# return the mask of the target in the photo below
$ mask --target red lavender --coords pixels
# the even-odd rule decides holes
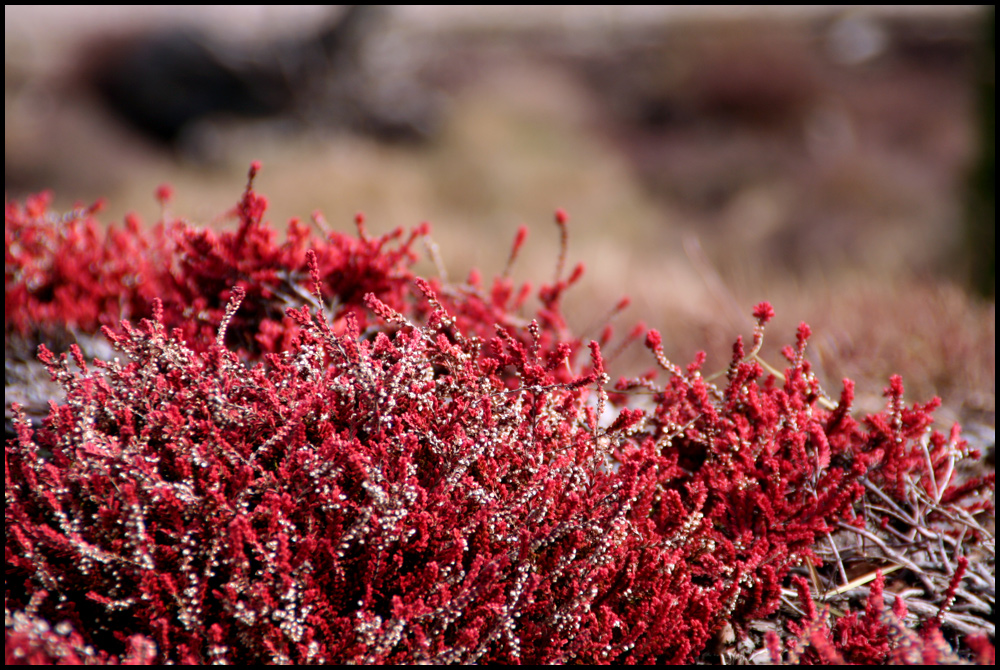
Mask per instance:
[[[580,274],[561,277],[538,291],[542,306],[533,322],[517,316],[528,294],[514,290],[505,272],[487,292],[475,281],[459,286],[421,280],[410,273],[410,248],[420,230],[392,249],[396,237],[330,235],[318,240],[294,221],[283,244],[262,220],[266,202],[248,186],[237,210],[239,230],[218,235],[167,222],[146,242],[135,227],[100,238],[89,211],[56,221],[41,200],[6,207],[6,333],[31,334],[54,322],[86,331],[100,325],[121,356],[88,364],[79,348],[57,357],[43,345],[38,354],[67,394],[37,431],[15,406],[16,437],[5,445],[6,660],[57,658],[206,663],[619,662],[693,662],[724,625],[740,631],[777,610],[793,567],[820,562],[816,545],[842,527],[879,532],[869,506],[872,486],[903,509],[915,485],[949,515],[972,519],[993,508],[981,494],[993,480],[954,485],[954,463],[966,446],[929,430],[933,405],[904,407],[901,381],[892,380],[886,411],[859,424],[851,416],[852,385],[846,382],[839,404],[825,403],[805,356],[809,328],[802,326],[782,379],[766,373],[756,357],[772,308],[761,303],[751,353],[738,341],[724,387],[715,387],[700,374],[703,356],[685,370],[666,360],[655,330],[646,340],[668,379],[621,380],[611,391],[600,343],[583,345],[568,334],[558,299]],[[847,620],[833,644],[814,605],[794,634],[824,658],[883,662],[890,652],[880,603],[859,619]],[[812,603],[808,584],[797,577],[801,597]]]

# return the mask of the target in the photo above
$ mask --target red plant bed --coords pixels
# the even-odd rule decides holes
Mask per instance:
[[[6,334],[37,338],[51,325],[104,334],[122,357],[89,363],[77,346],[57,357],[42,344],[38,355],[66,393],[38,429],[14,406],[16,437],[5,444],[6,661],[73,659],[143,662],[364,662],[685,663],[697,661],[724,626],[745,637],[752,622],[774,616],[796,566],[821,564],[816,545],[846,527],[874,534],[887,532],[868,504],[873,488],[904,509],[916,490],[934,501],[923,521],[967,553],[993,537],[953,521],[992,513],[993,477],[956,484],[954,460],[971,455],[962,439],[930,430],[935,402],[906,408],[900,379],[891,380],[886,411],[857,422],[850,413],[854,385],[847,381],[836,405],[823,397],[805,355],[809,329],[802,324],[783,375],[767,373],[757,357],[771,307],[761,303],[751,352],[738,341],[722,387],[702,377],[703,355],[684,370],[666,360],[655,330],[645,338],[667,380],[654,375],[610,385],[600,342],[584,344],[569,334],[558,303],[579,272],[543,287],[534,321],[521,316],[528,293],[502,275],[489,286],[427,282],[411,273],[412,243],[427,230],[372,238],[358,220],[359,235],[315,237],[294,221],[283,243],[263,220],[266,201],[251,189],[256,165],[239,206],[237,232],[217,234],[168,221],[146,236],[135,222],[102,236],[90,210],[54,217],[43,198],[6,206]],[[811,643],[822,657],[882,663],[892,652],[877,606],[813,643],[815,606],[790,640],[794,650]],[[955,589],[941,595],[943,614]]]

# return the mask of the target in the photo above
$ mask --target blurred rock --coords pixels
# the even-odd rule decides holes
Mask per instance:
[[[402,86],[395,84],[399,79],[384,62],[373,65],[369,46],[384,36],[385,7],[351,6],[334,14],[315,34],[262,43],[224,41],[192,26],[176,26],[153,32],[146,31],[89,45],[84,77],[108,108],[135,130],[156,141],[190,150],[197,156],[207,136],[198,125],[235,118],[276,118],[361,131],[385,140],[418,140],[428,138],[435,126],[436,109],[427,90],[417,85]]]

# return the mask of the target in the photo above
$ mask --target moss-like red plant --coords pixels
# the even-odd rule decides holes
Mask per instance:
[[[38,429],[14,406],[16,437],[5,444],[7,661],[58,657],[204,663],[617,662],[694,662],[724,625],[745,634],[750,622],[774,615],[794,568],[819,561],[814,546],[840,526],[878,527],[862,505],[869,486],[902,500],[914,483],[953,513],[974,516],[993,509],[982,495],[993,479],[955,484],[953,460],[968,455],[965,443],[930,430],[933,403],[907,408],[899,379],[890,382],[886,411],[857,422],[851,415],[853,385],[846,381],[838,404],[824,400],[806,357],[809,327],[801,326],[783,375],[767,372],[757,358],[771,306],[761,303],[751,352],[738,342],[722,386],[702,376],[703,356],[685,369],[667,361],[655,330],[645,340],[666,379],[651,375],[611,386],[600,343],[575,340],[559,310],[559,298],[579,273],[542,287],[534,320],[523,315],[526,294],[501,275],[490,287],[422,280],[411,273],[412,243],[427,230],[372,238],[358,221],[358,238],[335,233],[319,238],[294,221],[283,243],[263,220],[265,201],[251,189],[256,166],[237,209],[238,230],[219,234],[166,220],[149,236],[135,224],[102,235],[90,210],[54,217],[42,198],[6,206],[6,333],[36,337],[52,324],[104,334],[121,356],[91,363],[75,345],[67,357],[39,347],[39,356],[66,393]],[[880,663],[891,650],[885,639],[863,639],[885,626],[874,610],[844,624],[821,653]]]

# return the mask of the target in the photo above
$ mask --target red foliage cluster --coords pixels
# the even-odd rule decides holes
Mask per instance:
[[[954,665],[963,662],[940,633],[940,616],[927,622],[921,635],[905,625],[906,605],[902,598],[894,596],[892,609],[886,606],[884,600],[885,579],[880,570],[869,593],[864,613],[860,618],[853,612],[837,618],[833,632],[825,625],[829,614],[829,605],[819,612],[812,598],[808,583],[801,577],[793,577],[801,602],[806,606],[806,620],[801,624],[791,623],[790,627],[797,638],[789,641],[787,655],[783,657],[779,638],[772,630],[766,638],[772,663],[799,664],[809,655],[811,661],[834,665],[856,664],[929,665]],[[973,652],[977,664],[995,665],[995,650],[986,635],[969,636],[965,642]],[[952,598],[969,560],[961,556],[945,605]]]
[[[28,335],[55,323],[93,334],[103,326],[117,327],[120,320],[149,316],[154,298],[161,302],[165,327],[180,328],[186,343],[201,352],[213,341],[233,289],[240,286],[247,295],[229,330],[231,347],[253,359],[264,353],[280,351],[294,339],[295,328],[284,312],[309,300],[304,258],[308,249],[314,250],[329,302],[337,319],[352,311],[364,327],[367,317],[361,301],[366,293],[375,293],[390,305],[399,305],[412,285],[413,242],[427,231],[418,227],[400,245],[391,246],[405,234],[401,228],[381,237],[369,237],[359,216],[359,238],[336,232],[318,239],[299,220],[290,221],[285,241],[278,244],[276,231],[262,219],[268,202],[251,188],[257,166],[253,166],[244,195],[230,214],[239,218],[237,231],[217,233],[209,229],[195,229],[181,220],[164,220],[150,233],[143,233],[138,218],[127,216],[125,231],[109,227],[103,235],[94,215],[99,207],[75,210],[61,217],[48,212],[49,195],[31,197],[24,206],[9,201],[5,208],[5,332]]]
[[[5,665],[50,665],[55,664],[78,665],[150,665],[156,661],[156,646],[149,638],[138,634],[132,636],[125,641],[126,647],[124,655],[121,659],[94,648],[65,620],[51,629],[47,621],[23,612],[15,612],[8,615],[5,634]],[[38,597],[44,599],[47,594],[43,591],[37,591]]]
[[[963,446],[929,431],[931,405],[905,408],[899,381],[892,381],[887,411],[860,424],[849,415],[853,388],[847,383],[837,408],[826,410],[804,354],[809,328],[801,326],[783,381],[766,374],[755,358],[771,308],[762,303],[750,355],[738,341],[724,389],[708,383],[699,371],[703,357],[684,370],[666,360],[655,330],[646,341],[670,380],[621,380],[610,394],[600,343],[589,343],[589,364],[574,360],[586,348],[568,336],[557,303],[579,272],[541,288],[538,319],[524,324],[515,314],[526,297],[501,276],[487,293],[474,281],[461,287],[413,278],[407,262],[412,236],[396,250],[386,250],[390,238],[330,236],[316,240],[295,223],[281,245],[261,219],[265,201],[248,187],[238,208],[239,231],[219,236],[175,223],[144,243],[134,230],[99,239],[91,219],[53,220],[39,200],[7,208],[7,329],[25,332],[39,320],[63,318],[81,328],[148,309],[152,318],[103,331],[125,359],[88,364],[78,348],[58,357],[42,346],[39,354],[67,395],[37,432],[15,406],[16,437],[5,445],[6,613],[23,624],[7,626],[8,660],[40,652],[49,621],[81,636],[93,655],[154,658],[159,662],[527,662],[692,662],[722,625],[744,626],[775,611],[791,567],[816,558],[811,547],[837,523],[868,524],[857,512],[865,479],[890,485],[905,478],[933,481],[938,496],[971,511],[985,504],[973,495],[984,481],[957,490],[950,482],[948,451]],[[873,639],[855,658],[878,661],[889,651]],[[67,246],[79,248],[86,262],[63,258]],[[874,612],[857,624],[875,631]]]

